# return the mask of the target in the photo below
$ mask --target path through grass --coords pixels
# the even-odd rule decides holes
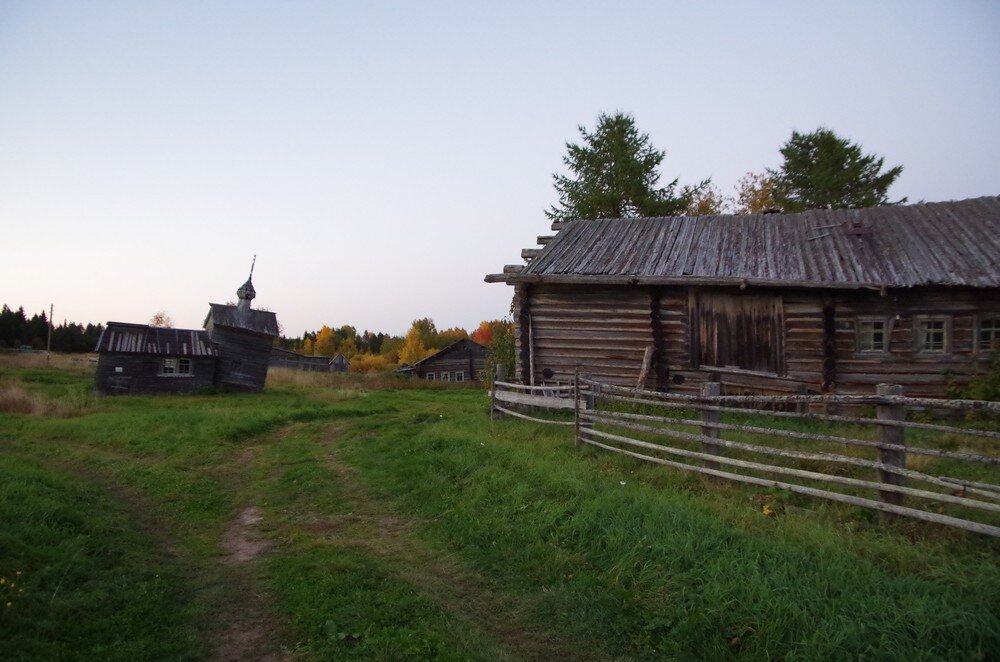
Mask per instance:
[[[763,657],[927,659],[987,659],[1000,656],[1000,575],[996,542],[909,522],[882,527],[864,513],[807,502],[804,510],[772,518],[761,514],[761,499],[781,498],[574,448],[565,431],[516,421],[489,422],[484,394],[476,391],[366,390],[363,383],[315,388],[283,384],[260,396],[233,394],[155,398],[89,399],[86,376],[0,365],[0,378],[31,393],[35,413],[0,413],[0,574],[23,588],[0,613],[0,623],[13,658],[148,659],[629,659]]]

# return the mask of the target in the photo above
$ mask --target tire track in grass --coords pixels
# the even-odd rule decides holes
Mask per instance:
[[[498,595],[482,577],[465,566],[460,560],[432,548],[415,535],[411,522],[398,516],[387,503],[373,496],[364,488],[355,468],[344,461],[336,444],[338,428],[328,428],[319,440],[327,451],[323,463],[340,483],[349,513],[333,517],[317,517],[303,526],[312,533],[340,546],[359,548],[388,562],[401,579],[413,586],[426,598],[437,604],[460,621],[480,630],[489,638],[497,642],[502,653],[514,660],[593,659],[591,654],[553,636],[542,629],[524,622],[519,616],[517,603]]]
[[[186,593],[205,615],[196,626],[206,644],[207,659],[223,662],[250,660],[273,662],[292,658],[281,649],[286,626],[266,607],[267,601],[257,577],[256,560],[273,545],[261,535],[258,526],[263,518],[258,507],[248,506],[239,511],[227,528],[219,545],[226,553],[208,564],[194,557],[181,537],[170,529],[177,525],[164,521],[151,499],[138,490],[101,471],[64,460],[50,460],[45,464],[55,470],[70,473],[98,487],[124,509],[139,529],[162,550],[164,562],[176,566],[188,579]],[[249,465],[260,448],[246,448],[241,455],[240,467]]]

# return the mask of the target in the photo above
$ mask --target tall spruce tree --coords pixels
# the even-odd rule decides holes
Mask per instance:
[[[774,181],[774,200],[783,210],[792,212],[813,209],[859,208],[888,204],[905,203],[906,198],[890,203],[887,194],[888,189],[902,172],[903,166],[896,166],[882,173],[884,158],[873,154],[863,155],[861,146],[837,135],[832,131],[822,127],[811,133],[793,132],[791,137],[779,151],[785,159],[779,170],[767,170]]]
[[[633,116],[618,111],[611,115],[600,113],[595,131],[590,132],[583,126],[577,127],[583,139],[581,144],[566,143],[567,152],[563,159],[571,175],[553,174],[554,186],[559,195],[559,203],[545,212],[550,219],[561,221],[584,219],[675,215],[684,213],[694,196],[708,185],[708,179],[695,186],[682,187],[679,192],[677,178],[664,187],[657,187],[660,176],[657,170],[666,154],[650,145],[648,134],[638,132]]]

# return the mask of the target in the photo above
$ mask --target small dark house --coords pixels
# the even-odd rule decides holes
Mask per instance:
[[[484,368],[488,348],[469,339],[461,339],[436,353],[414,364],[408,372],[420,379],[431,381],[459,382],[472,381],[480,381],[480,375]]]
[[[323,372],[349,372],[349,360],[339,353],[333,357],[325,356],[309,356],[279,348],[272,348],[270,360],[270,368],[283,368],[302,371]]]
[[[1000,197],[987,197],[962,201],[852,210],[817,210],[796,214],[584,220],[552,225],[557,234],[538,238],[542,247],[521,252],[527,265],[510,265],[485,280],[513,284],[517,377],[525,382],[571,378],[577,365],[602,381],[661,390],[696,390],[703,380],[720,380],[727,392],[822,392],[872,393],[877,383],[894,382],[911,395],[942,396],[984,370],[991,352],[1000,342]]]
[[[96,350],[99,354],[95,383],[97,391],[108,394],[187,392],[214,385],[218,355],[218,349],[210,342],[207,331],[150,327],[146,325],[112,322],[108,322],[98,341]]]
[[[99,355],[94,388],[104,394],[191,392],[211,385],[221,385],[247,390],[262,390],[266,379],[272,343],[279,333],[275,313],[251,309],[250,303],[256,294],[249,279],[237,292],[239,301],[237,305],[211,304],[203,330],[158,328],[145,325],[109,322],[98,341],[96,349]]]

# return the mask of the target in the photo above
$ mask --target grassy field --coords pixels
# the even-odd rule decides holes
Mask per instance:
[[[1000,659],[1000,546],[993,540],[907,520],[882,524],[869,512],[802,501],[779,516],[764,516],[761,505],[786,496],[727,485],[573,446],[568,430],[488,417],[486,395],[473,389],[392,389],[392,380],[330,379],[320,384],[294,378],[274,379],[264,395],[213,393],[195,396],[92,398],[87,364],[32,365],[2,357],[0,364],[0,615],[5,659],[703,659],[741,658]]]

